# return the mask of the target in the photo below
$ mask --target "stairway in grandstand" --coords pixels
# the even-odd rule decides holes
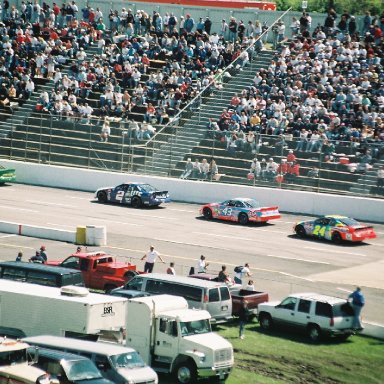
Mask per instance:
[[[36,78],[34,79],[35,87],[35,91],[28,100],[20,102],[20,106],[16,103],[12,103],[12,107],[5,110],[0,111],[2,115],[2,119],[0,127],[0,137],[4,138],[7,137],[10,132],[16,130],[18,126],[22,126],[33,111],[38,101],[40,93],[46,88],[48,92],[53,88],[46,84],[50,81],[46,79]],[[3,113],[8,112],[9,117],[5,119]]]
[[[224,83],[223,90],[216,90],[214,95],[205,99],[201,105],[199,110],[195,111],[189,119],[185,120],[181,119],[181,123],[177,130],[176,134],[171,136],[156,149],[153,151],[153,155],[146,158],[144,165],[138,168],[138,171],[143,170],[147,173],[161,175],[166,175],[170,174],[177,164],[180,161],[191,152],[193,148],[199,144],[201,140],[205,138],[207,134],[207,125],[210,118],[218,119],[223,109],[228,107],[231,99],[234,93],[239,93],[245,88],[251,85],[256,71],[261,68],[268,68],[275,52],[271,51],[263,51],[255,55],[252,66],[248,65],[241,71],[236,71],[234,75],[228,81]]]
[[[36,76],[33,80],[35,84],[35,90],[31,96],[26,100],[21,102],[19,106],[13,106],[11,116],[4,121],[1,122],[0,129],[0,137],[5,138],[9,135],[9,133],[14,131],[21,127],[24,128],[24,124],[28,124],[28,118],[32,115],[35,110],[39,100],[40,94],[45,91],[46,91],[50,94],[54,86],[53,80],[48,79],[44,78],[36,78]],[[69,63],[65,65],[61,64],[60,67],[63,74],[67,73],[69,67]]]
[[[377,172],[379,166],[384,166],[384,158],[374,164],[373,168],[365,173],[360,175],[360,176],[354,185],[350,189],[350,191],[356,194],[363,194],[378,195],[383,196],[384,194],[383,188],[377,188],[376,184],[377,182]]]

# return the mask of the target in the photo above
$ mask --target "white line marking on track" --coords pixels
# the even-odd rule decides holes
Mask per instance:
[[[319,251],[326,252],[330,254],[333,253],[346,254],[350,255],[366,257],[368,255],[364,254],[351,252],[339,251],[333,249],[327,248],[306,247],[305,247],[302,248],[307,249]]]
[[[198,210],[194,210],[180,209],[171,208],[167,208],[167,210],[179,212],[197,213],[198,213]]]
[[[29,202],[35,204],[47,205],[58,206],[62,207],[75,208],[75,206],[73,205],[58,203],[48,202],[44,201],[32,200],[26,200],[26,202]]]
[[[191,232],[195,234],[210,236],[213,237],[224,238],[228,238],[232,239],[235,237],[232,235],[223,235],[210,233],[200,232]],[[257,239],[247,238],[240,237],[236,236],[236,240],[256,241],[257,241]]]
[[[69,198],[77,200],[86,200],[92,202],[90,201],[95,201],[95,199],[91,199],[88,197],[81,197],[68,195],[64,195],[65,198]]]
[[[34,249],[34,247],[30,247],[22,245],[14,245],[12,244],[0,243],[0,246],[5,247],[21,249]]]
[[[27,212],[37,213],[40,211],[28,209],[24,208],[12,207],[0,205],[0,209],[1,208],[12,210],[24,211]]]
[[[230,249],[219,247],[212,246],[206,245],[202,245],[198,243],[189,243],[182,241],[176,241],[164,239],[154,238],[154,240],[158,241],[162,241],[175,244],[179,244],[195,246],[199,246],[199,247],[203,246],[204,248],[208,248],[222,250],[229,251]]]
[[[277,272],[283,275],[293,277],[297,279],[313,282],[315,280],[311,280],[311,279],[299,276],[284,272]]]
[[[0,236],[0,238],[5,238],[14,237],[17,235],[15,234],[7,234],[9,235],[4,235]]]
[[[273,257],[283,259],[295,261],[299,261],[303,262],[319,264],[329,265],[332,263],[318,261],[305,259],[300,258],[296,258],[284,256],[281,256],[268,254],[267,256],[269,257]]]
[[[338,287],[336,288],[339,290],[345,292],[352,292],[349,290],[344,288]]]
[[[258,231],[263,232],[269,232],[274,233],[287,234],[287,231],[280,231],[269,229],[262,229],[258,227],[259,228],[251,228],[247,227],[249,228],[242,228],[242,229],[250,231],[249,230],[260,232]]]

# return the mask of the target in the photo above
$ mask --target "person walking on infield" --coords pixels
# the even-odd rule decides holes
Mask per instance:
[[[238,284],[242,284],[242,279],[245,277],[250,277],[252,276],[250,272],[249,265],[248,263],[245,263],[244,267],[242,267],[241,271],[236,273],[234,277],[235,283]]]
[[[240,339],[244,339],[245,336],[244,335],[245,326],[248,318],[248,302],[245,300],[244,300],[239,310],[239,335]]]
[[[152,273],[154,265],[158,257],[164,264],[165,262],[157,251],[155,251],[153,246],[150,246],[150,250],[140,259],[142,260],[146,259],[144,270],[145,273]]]
[[[351,300],[351,304],[353,308],[354,312],[354,318],[352,327],[356,330],[360,331],[364,328],[361,323],[361,313],[362,309],[365,304],[365,299],[360,287],[358,287],[347,297]]]

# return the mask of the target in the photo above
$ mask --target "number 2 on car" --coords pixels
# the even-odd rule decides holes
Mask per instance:
[[[322,236],[326,235],[325,234],[326,228],[325,226],[316,225],[313,231],[313,235]]]

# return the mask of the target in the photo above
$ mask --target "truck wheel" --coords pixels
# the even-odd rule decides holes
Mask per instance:
[[[104,191],[100,191],[97,195],[98,201],[102,203],[105,203],[107,200],[107,196],[105,192]]]
[[[249,223],[248,215],[244,213],[240,213],[240,215],[238,217],[238,221],[241,225],[245,225]]]
[[[142,206],[142,202],[141,198],[136,196],[132,198],[132,204],[131,202],[132,207],[136,208],[140,208]]]
[[[313,325],[309,325],[307,331],[309,337],[311,341],[316,342],[318,342],[321,338],[322,334],[321,333],[320,327],[318,325],[312,324]]]
[[[266,313],[262,313],[261,315],[260,313],[259,320],[260,326],[263,330],[267,331],[271,329],[273,325],[273,321],[270,315]]]
[[[195,365],[192,363],[187,361],[187,362],[182,363],[178,364],[175,371],[175,375],[178,383],[183,384],[191,384],[196,382],[197,378],[197,371]]]
[[[114,289],[118,287],[112,284],[108,284],[104,287],[105,293],[109,294],[107,293],[109,293]]]
[[[212,214],[212,213],[211,209],[207,208],[204,208],[203,213],[204,218],[207,220],[211,220],[213,215]]]

